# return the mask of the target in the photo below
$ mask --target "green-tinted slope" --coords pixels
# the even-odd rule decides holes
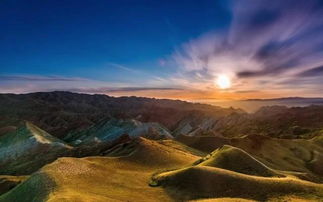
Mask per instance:
[[[53,181],[49,178],[49,176],[42,172],[37,172],[29,177],[26,181],[20,184],[10,191],[0,196],[0,202],[41,202],[46,201],[50,192],[51,191],[52,191],[55,186]]]
[[[1,136],[0,137],[0,170],[1,174],[12,174],[14,175],[29,174],[37,170],[44,165],[56,159],[57,157],[68,154],[71,150],[73,148],[69,146],[62,141],[54,137],[30,123],[27,122],[19,127],[14,131]]]
[[[4,175],[0,175],[0,195],[5,193],[7,192],[22,182],[27,179],[27,176],[12,176]]]

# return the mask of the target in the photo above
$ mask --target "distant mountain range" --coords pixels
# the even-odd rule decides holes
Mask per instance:
[[[134,119],[141,122],[155,122],[160,124],[172,131],[176,129],[179,122],[184,119],[191,117],[209,117],[215,120],[233,113],[239,113],[244,111],[230,108],[229,109],[203,104],[196,104],[178,100],[157,99],[138,97],[112,97],[105,95],[98,95],[80,94],[68,92],[55,92],[44,92],[25,94],[0,94],[0,128],[5,126],[18,124],[20,120],[25,120],[29,121],[53,135],[61,138],[67,135],[69,132],[83,130],[103,120],[109,120],[113,118],[118,119]]]
[[[158,99],[138,97],[112,97],[105,95],[92,95],[58,91],[56,92],[43,92],[17,95],[13,94],[0,94],[0,131],[9,131],[19,126],[22,121],[29,121],[52,135],[68,142],[86,140],[88,141],[90,136],[95,139],[101,137],[106,138],[104,134],[91,136],[91,130],[103,133],[108,130],[111,138],[113,133],[118,138],[122,133],[133,134],[155,134],[149,138],[156,139],[167,137],[175,137],[181,134],[192,136],[207,135],[233,137],[256,134],[268,135],[272,137],[299,138],[308,138],[314,136],[323,128],[323,106],[314,106],[302,108],[281,106],[275,106],[278,101],[318,101],[322,98],[285,98],[271,99],[269,106],[262,106],[254,113],[249,114],[239,109],[225,108],[204,104],[199,104],[176,100]],[[249,100],[244,103],[254,107],[253,102],[268,104],[269,100]]]
[[[240,100],[243,101],[256,101],[269,102],[273,101],[278,102],[294,102],[315,103],[322,103],[323,105],[323,98],[319,97],[283,97],[281,98],[263,99],[252,99]]]
[[[283,97],[283,98],[261,99],[255,99],[237,100],[233,101],[209,102],[207,103],[214,105],[228,108],[229,107],[239,108],[244,110],[250,113],[254,113],[262,107],[267,106],[273,106],[278,105],[290,107],[301,107],[313,105],[323,105],[323,98],[319,98],[312,97],[314,98],[298,97]]]

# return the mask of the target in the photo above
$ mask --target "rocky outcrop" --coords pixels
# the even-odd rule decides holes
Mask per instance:
[[[131,138],[135,138],[140,136],[145,137],[152,139],[172,139],[172,136],[168,130],[157,123],[143,123],[139,121],[131,119],[127,120],[119,119],[112,119],[108,120],[104,120],[83,131],[78,131],[68,134],[64,140],[70,143],[75,146],[78,146],[92,144],[98,144],[106,142],[111,142],[126,134]]]

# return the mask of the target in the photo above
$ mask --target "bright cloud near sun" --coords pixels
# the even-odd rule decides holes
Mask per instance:
[[[270,6],[262,1],[256,2],[252,1],[236,1],[232,9],[233,19],[228,30],[210,32],[184,44],[175,51],[172,57],[179,68],[181,79],[186,79],[190,89],[197,85],[199,90],[216,91],[227,88],[230,93],[235,92],[239,93],[246,92],[295,92],[306,89],[307,94],[322,92],[320,83],[317,78],[323,75],[323,45],[321,41],[323,21],[319,20],[323,18],[322,8],[316,6],[319,1],[315,0],[304,1],[300,0],[298,4],[292,4],[288,1],[282,1],[274,0]]]

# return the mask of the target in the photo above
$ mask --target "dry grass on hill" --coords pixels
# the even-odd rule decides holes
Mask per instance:
[[[192,163],[200,158],[188,152],[178,150],[153,141],[142,138],[137,143],[136,149],[130,156],[122,157],[98,157],[76,158],[61,158],[53,163],[46,166],[38,173],[31,176],[27,181],[6,194],[0,197],[0,201],[16,201],[25,197],[30,194],[25,191],[26,187],[34,189],[34,195],[38,195],[35,192],[44,193],[48,193],[46,197],[39,198],[35,198],[35,201],[39,201],[62,202],[67,201],[88,202],[94,201],[98,202],[115,201],[172,201],[163,188],[153,188],[148,185],[150,178],[154,172],[164,170],[169,168],[172,169],[178,168]],[[45,190],[40,186],[48,179],[52,179],[51,187]],[[46,176],[46,179],[39,176]]]
[[[87,202],[126,201],[186,201],[190,200],[205,201],[265,201],[287,201],[318,200],[323,197],[323,185],[301,180],[292,172],[285,172],[273,169],[265,163],[244,150],[230,146],[225,146],[202,158],[203,153],[172,140],[158,142],[141,138],[131,143],[118,146],[108,152],[107,156],[79,158],[61,158],[52,163],[47,165],[15,188],[0,197],[0,202],[13,201],[21,201],[21,199],[28,199],[28,201],[71,202]],[[316,140],[311,140],[313,144],[317,144]]]

